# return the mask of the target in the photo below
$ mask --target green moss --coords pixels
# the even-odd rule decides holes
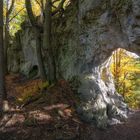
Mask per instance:
[[[79,76],[74,76],[68,80],[73,91],[77,92],[79,87],[80,87],[81,83]]]
[[[30,119],[26,119],[23,124],[23,125],[29,127],[38,125],[37,124],[37,120],[34,118],[28,118]]]
[[[127,11],[132,7],[132,0],[120,0],[116,1],[112,6],[111,9],[116,12],[118,13],[116,14],[122,14]]]

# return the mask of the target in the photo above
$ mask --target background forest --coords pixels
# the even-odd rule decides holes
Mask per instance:
[[[115,85],[118,92],[119,93],[124,97],[126,103],[127,102],[131,108],[140,108],[140,59],[138,56],[123,49],[117,49],[113,54],[112,58],[111,71],[112,71],[115,82]]]

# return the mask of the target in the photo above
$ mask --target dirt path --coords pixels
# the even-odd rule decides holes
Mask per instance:
[[[104,131],[100,130],[96,130],[92,132],[91,133],[91,129],[89,135],[85,135],[88,137],[88,140],[140,140],[140,111],[136,111],[135,113],[130,115],[128,121],[123,124],[122,124],[111,126],[105,130]],[[79,140],[86,140],[86,138],[81,139]],[[84,131],[85,133],[85,130]]]
[[[30,126],[26,127],[28,126],[12,127],[11,129],[7,129],[7,131],[0,131],[0,140],[140,140],[140,111],[138,111],[134,113],[136,114],[131,115],[131,116],[128,120],[128,121],[123,124],[114,126],[111,126],[105,130],[100,130],[90,126],[86,124],[80,124],[74,121],[69,119],[67,120],[60,120],[58,124],[58,122],[56,123],[53,122],[45,124],[38,124]]]

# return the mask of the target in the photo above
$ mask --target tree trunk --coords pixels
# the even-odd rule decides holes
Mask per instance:
[[[36,47],[37,57],[39,69],[41,79],[44,81],[48,80],[47,79],[46,76],[45,69],[43,61],[42,51],[41,46],[41,41],[40,32],[36,29],[38,28],[34,28],[34,32],[36,37]]]
[[[44,81],[48,80],[47,79],[45,71],[45,69],[42,56],[41,45],[40,33],[38,28],[39,28],[36,21],[35,17],[34,17],[31,5],[31,1],[30,0],[26,0],[25,2],[26,6],[26,8],[28,15],[30,21],[32,26],[33,26],[34,32],[36,39],[36,43],[37,57],[39,70],[41,79]]]
[[[0,1],[0,95],[2,98],[2,102],[7,99],[7,96],[5,86],[5,81],[4,66],[4,54],[3,39],[3,1]]]
[[[47,57],[48,75],[49,83],[51,84],[55,82],[56,82],[56,71],[55,62],[53,54],[53,51],[51,43],[52,39],[51,34],[51,23],[52,11],[51,0],[47,0],[46,2],[45,9],[45,19],[44,28],[43,43],[43,48],[47,50],[46,53]]]
[[[7,52],[9,45],[9,31],[8,22],[7,24],[8,19],[6,18],[5,32],[4,45],[4,53],[5,67],[5,74],[9,73],[8,72],[8,68],[7,57]]]
[[[9,73],[8,72],[8,67],[7,56],[7,52],[9,45],[9,40],[10,36],[9,29],[9,22],[10,14],[11,14],[14,7],[15,0],[12,0],[10,5],[10,1],[8,0],[6,2],[6,15],[5,26],[4,31],[5,31],[4,46],[4,56],[5,70],[5,74]]]
[[[8,68],[7,64],[8,66],[7,59],[7,50],[9,46],[9,14],[8,10],[9,4],[9,0],[7,0],[6,3],[6,17],[5,24],[4,28],[5,26],[4,30],[5,34],[4,41],[4,53],[5,67],[5,74],[9,73],[8,72]]]

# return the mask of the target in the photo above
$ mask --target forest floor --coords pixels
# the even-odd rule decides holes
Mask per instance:
[[[47,90],[43,87],[39,79],[31,80],[27,80],[22,77],[18,75],[9,75],[6,79],[7,88],[8,94],[8,98],[10,105],[10,110],[4,113],[0,118],[0,140],[140,140],[140,110],[135,111],[129,115],[129,117],[127,121],[121,124],[110,126],[104,130],[101,130],[95,127],[81,121],[78,116],[75,110],[75,106],[79,101],[75,94],[72,91],[69,85],[66,81],[62,80],[55,85],[50,86]]]

